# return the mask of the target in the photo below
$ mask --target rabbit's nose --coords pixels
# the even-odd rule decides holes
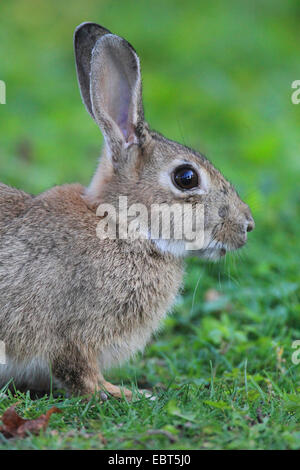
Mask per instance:
[[[253,231],[255,227],[255,223],[249,208],[246,208],[249,210],[247,210],[245,215],[246,217],[246,231],[249,232]]]
[[[255,224],[253,220],[248,222],[247,223],[247,229],[246,227],[247,232],[251,232],[255,227]]]

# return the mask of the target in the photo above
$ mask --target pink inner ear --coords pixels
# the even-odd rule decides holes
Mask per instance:
[[[116,96],[115,113],[116,111],[115,120],[124,136],[127,142],[130,133],[129,126],[130,128],[129,121],[129,110],[131,102],[131,96],[130,89],[127,82],[122,79],[119,84],[118,96]]]
[[[128,108],[124,108],[121,112],[119,119],[118,118],[117,123],[124,136],[126,141],[127,141],[128,137],[128,132],[129,134],[128,127]]]
[[[91,69],[93,84],[91,88],[93,95],[93,110],[97,106],[98,110],[94,112],[96,119],[99,118],[99,124],[110,141],[123,139],[127,144],[133,142],[135,137],[135,124],[133,120],[135,117],[135,110],[137,107],[136,87],[139,82],[139,68],[136,57],[126,43],[119,38],[106,35],[101,38],[96,44],[93,53]],[[106,123],[107,118],[110,122]]]

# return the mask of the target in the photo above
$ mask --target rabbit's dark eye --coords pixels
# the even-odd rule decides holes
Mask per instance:
[[[181,189],[186,190],[192,189],[198,186],[198,175],[194,169],[192,167],[188,166],[181,166],[176,169],[175,170],[173,174],[173,181],[176,186]]]

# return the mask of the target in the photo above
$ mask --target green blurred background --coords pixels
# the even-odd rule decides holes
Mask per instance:
[[[299,235],[300,217],[300,106],[291,103],[292,82],[300,79],[300,4],[298,0],[210,1],[146,0],[99,0],[71,1],[10,0],[0,5],[0,77],[7,85],[7,105],[0,105],[0,181],[36,194],[56,184],[77,181],[87,185],[94,172],[102,143],[101,134],[81,103],[75,72],[72,39],[74,28],[83,21],[97,22],[131,42],[141,57],[146,118],[155,129],[206,154],[234,185],[253,211],[257,227],[239,256],[229,256],[218,264],[206,264],[194,259],[189,260],[184,291],[175,308],[175,316],[167,318],[165,332],[149,346],[144,355],[115,373],[115,378],[151,387],[160,381],[161,387],[181,388],[186,384],[195,384],[195,400],[178,406],[187,407],[208,441],[206,447],[298,447],[300,428],[290,413],[296,409],[300,417],[300,367],[291,363],[292,341],[300,338]],[[244,410],[252,404],[254,416],[263,396],[274,397],[274,405],[266,407],[265,413],[271,413],[272,427],[251,437],[252,428],[245,427]],[[219,423],[224,421],[224,410],[234,408],[240,415],[228,413],[230,436],[228,441]],[[176,414],[172,400],[157,416],[170,422]],[[182,441],[198,447],[198,441],[185,434]],[[239,420],[240,427],[234,427],[231,420]],[[133,432],[139,421],[133,418]],[[213,376],[214,388],[208,388]],[[289,422],[288,432],[283,424]]]

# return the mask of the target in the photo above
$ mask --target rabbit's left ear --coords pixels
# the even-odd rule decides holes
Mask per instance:
[[[111,34],[111,32],[105,28],[95,23],[89,22],[81,23],[75,30],[74,35],[74,45],[75,59],[77,75],[81,96],[87,110],[94,120],[90,95],[90,83],[91,63],[92,51],[98,39],[107,34]]]
[[[107,34],[98,39],[92,52],[90,80],[90,95],[93,115],[103,134],[114,164],[117,164],[122,154],[123,149],[134,143],[139,143],[139,135],[143,127],[144,119],[142,100],[142,90],[139,58],[131,45],[125,40],[113,34]]]

